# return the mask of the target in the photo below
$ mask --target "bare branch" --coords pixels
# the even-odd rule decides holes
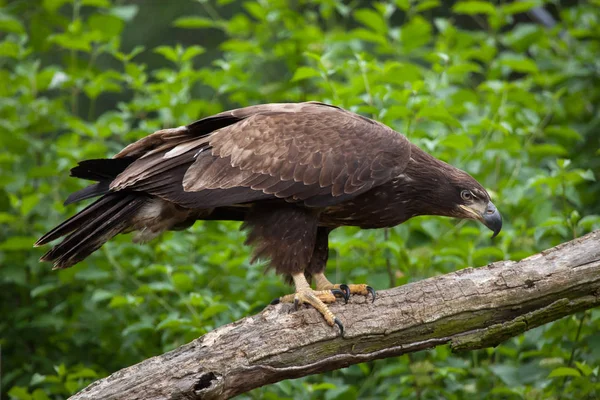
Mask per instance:
[[[71,399],[224,399],[270,383],[336,369],[366,361],[395,356],[449,343],[454,350],[471,350],[494,346],[527,330],[571,314],[600,305],[600,230],[586,236],[545,251],[519,262],[507,261],[499,262],[477,269],[470,268],[380,292],[374,305],[361,296],[354,296],[348,305],[336,304],[330,308],[344,323],[346,330],[344,338],[339,336],[339,331],[326,325],[317,310],[306,308],[295,312],[291,305],[284,304],[268,307],[261,313],[219,328],[177,349],[124,369],[94,383]]]

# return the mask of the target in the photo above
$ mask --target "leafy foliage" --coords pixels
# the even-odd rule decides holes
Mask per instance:
[[[541,0],[508,3],[498,6],[482,1],[458,1],[450,8],[436,0],[405,0],[349,3],[336,0],[216,2],[194,1],[138,5],[114,0],[27,0],[0,3],[0,149],[0,229],[2,391],[15,400],[66,398],[95,379],[189,341],[218,326],[256,312],[289,289],[271,273],[263,277],[264,265],[250,265],[238,223],[198,223],[187,232],[170,233],[146,246],[132,245],[128,236],[116,238],[76,268],[54,272],[37,261],[43,250],[30,248],[35,239],[79,207],[62,207],[63,198],[86,183],[68,178],[68,171],[78,160],[110,156],[125,144],[161,128],[181,125],[228,108],[266,102],[319,100],[345,107],[389,124],[432,154],[470,172],[491,191],[505,221],[503,233],[494,242],[478,225],[439,218],[416,218],[391,230],[338,229],[333,236],[329,272],[336,281],[365,282],[383,288],[497,260],[522,258],[600,227],[600,187],[596,181],[599,169],[600,89],[599,81],[600,17],[598,0],[562,8],[558,1],[547,5],[559,21],[553,28],[538,24],[522,14],[544,4]],[[600,311],[594,310],[535,329],[494,349],[453,355],[447,347],[272,385],[246,395],[253,398],[416,398],[590,399],[600,397]]]

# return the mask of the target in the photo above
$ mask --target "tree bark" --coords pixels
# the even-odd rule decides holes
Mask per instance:
[[[70,399],[225,399],[270,383],[328,371],[367,361],[400,355],[446,344],[456,351],[471,350],[494,346],[527,330],[568,315],[600,305],[600,230],[542,252],[518,262],[508,261],[497,262],[481,268],[470,268],[379,292],[375,304],[361,296],[354,296],[346,306],[341,301],[329,307],[345,325],[345,335],[341,337],[338,329],[329,327],[318,312],[311,308],[303,307],[296,312],[290,304],[270,305],[261,313],[221,327],[177,349],[119,371],[90,385]]]

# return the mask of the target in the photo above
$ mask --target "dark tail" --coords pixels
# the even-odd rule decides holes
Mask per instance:
[[[83,200],[103,195],[109,193],[109,187],[111,182],[132,163],[135,159],[131,157],[111,159],[95,159],[79,162],[77,166],[71,169],[70,174],[75,177],[99,182],[73,193],[69,196],[63,204],[66,205]]]
[[[134,159],[101,159],[83,161],[71,170],[71,175],[80,178],[94,180],[98,182],[70,195],[64,204],[68,204],[93,197],[103,196],[98,200],[47,233],[36,242],[34,246],[41,246],[66,235],[63,241],[41,257],[41,261],[54,262],[54,269],[67,268],[82,260],[99,248],[107,241],[130,227],[134,216],[147,200],[147,196],[138,193],[124,192],[109,193],[109,183],[131,163]]]
[[[140,208],[146,203],[147,197],[143,195],[130,193],[112,193],[104,196],[43,236],[36,242],[35,246],[43,245],[62,236],[67,235],[64,240],[41,257],[40,261],[54,262],[54,269],[67,268],[81,261],[113,237],[126,230],[131,226],[133,218]]]

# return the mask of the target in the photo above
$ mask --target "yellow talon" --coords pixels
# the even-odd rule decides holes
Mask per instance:
[[[366,295],[365,296],[371,293],[374,303],[376,296],[375,290],[372,287],[365,284],[333,284],[327,279],[323,273],[313,275],[316,281],[317,290],[340,290],[344,293],[344,297],[347,303],[350,294]]]
[[[310,305],[322,314],[328,324],[331,326],[337,325],[339,328],[342,335],[344,330],[343,324],[341,322],[329,309],[325,303],[334,303],[336,298],[332,290],[312,290],[309,285],[303,273],[293,275],[294,282],[296,287],[296,292],[293,294],[289,294],[281,297],[274,302],[275,303],[281,302],[294,304],[296,309],[302,304],[306,304]]]

